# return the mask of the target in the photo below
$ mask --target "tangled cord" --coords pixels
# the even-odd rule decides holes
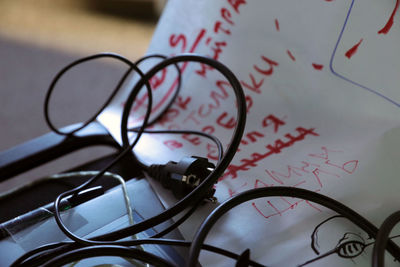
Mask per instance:
[[[55,209],[55,218],[58,225],[65,234],[81,246],[117,244],[114,241],[140,232],[163,222],[178,214],[188,207],[197,205],[203,198],[204,193],[216,182],[230,162],[239,144],[244,130],[245,118],[245,105],[244,96],[240,84],[232,72],[219,62],[210,59],[195,55],[184,55],[166,59],[155,66],[144,75],[136,65],[127,59],[115,54],[100,54],[81,59],[70,64],[60,71],[52,82],[46,96],[45,105],[45,115],[46,121],[52,130],[59,134],[70,136],[86,126],[98,116],[111,101],[126,79],[133,70],[139,74],[141,78],[132,91],[126,102],[123,112],[121,126],[121,131],[124,150],[107,166],[96,175],[83,184],[72,190],[70,190],[59,195],[54,203]],[[148,81],[159,71],[168,66],[173,65],[177,66],[177,63],[191,61],[206,64],[220,71],[227,79],[231,84],[237,98],[238,110],[238,122],[231,142],[225,154],[222,151],[222,146],[219,141],[216,142],[220,152],[220,159],[214,171],[197,187],[189,194],[172,207],[158,215],[137,224],[88,240],[77,236],[66,228],[61,219],[59,209],[59,204],[62,199],[83,190],[99,179],[101,175],[128,153],[130,153],[138,141],[145,128],[148,124],[152,105],[152,92]],[[109,57],[120,60],[129,66],[129,70],[125,73],[109,98],[96,114],[78,128],[75,129],[70,132],[62,132],[55,128],[50,119],[48,112],[48,107],[51,94],[55,87],[56,83],[66,71],[80,63],[102,57]],[[135,140],[130,144],[129,142],[127,124],[130,109],[137,95],[143,86],[146,86],[148,98],[147,110],[142,124],[139,129],[129,129],[137,133]],[[171,105],[177,94],[176,93],[166,108]],[[215,141],[217,139],[205,134],[201,134]],[[160,116],[149,122],[153,124]],[[185,133],[197,134],[194,130]],[[181,76],[179,71],[179,82]],[[192,208],[189,213],[194,211]],[[42,254],[39,258],[45,256]]]
[[[47,124],[57,134],[71,136],[94,121],[101,112],[107,107],[131,73],[135,71],[140,77],[128,97],[122,114],[121,127],[122,150],[112,162],[83,184],[58,196],[54,203],[56,221],[61,230],[73,241],[45,245],[27,253],[15,261],[12,266],[55,266],[92,256],[109,255],[127,257],[159,266],[173,266],[175,265],[153,254],[129,247],[147,244],[158,244],[190,247],[190,254],[187,266],[195,266],[202,248],[235,259],[243,266],[264,266],[245,257],[249,257],[249,253],[240,255],[204,243],[205,238],[212,227],[223,214],[238,205],[247,201],[258,198],[276,196],[289,196],[312,201],[333,210],[347,218],[373,237],[377,236],[377,241],[374,246],[373,266],[384,266],[383,255],[387,242],[387,249],[396,259],[400,261],[400,248],[392,241],[387,239],[391,230],[400,219],[399,212],[394,214],[387,219],[379,230],[374,225],[357,213],[339,202],[317,193],[311,191],[289,187],[273,187],[254,189],[239,194],[224,202],[211,213],[199,228],[192,242],[163,239],[158,238],[173,230],[187,219],[197,208],[210,188],[214,185],[225,170],[235,154],[243,134],[246,117],[246,107],[244,95],[240,84],[232,72],[222,64],[214,60],[200,56],[188,54],[168,58],[162,55],[150,55],[133,62],[119,55],[110,53],[103,53],[80,59],[64,67],[55,77],[51,83],[45,99],[44,111]],[[61,199],[76,194],[87,188],[96,181],[114,165],[126,155],[131,153],[143,133],[154,134],[196,134],[212,140],[218,147],[219,159],[215,169],[191,192],[170,208],[155,216],[130,226],[89,239],[85,239],[77,236],[68,229],[61,220],[59,206]],[[207,65],[219,71],[230,83],[237,101],[237,122],[230,143],[225,154],[222,144],[216,137],[201,132],[180,130],[145,130],[145,128],[157,122],[174,102],[180,91],[182,78],[179,66],[180,62],[195,62]],[[73,67],[83,62],[105,57],[116,59],[126,64],[128,68],[109,97],[97,112],[87,121],[69,132],[62,132],[53,125],[49,115],[49,103],[56,84],[63,74]],[[178,73],[178,85],[171,99],[158,115],[150,120],[152,109],[152,93],[149,81],[154,75],[170,65],[174,65]],[[128,129],[128,120],[132,105],[144,85],[147,91],[147,107],[142,124],[138,127]],[[131,236],[155,226],[168,220],[182,212],[189,207],[189,209],[182,217],[169,227],[147,239],[123,241],[118,240]],[[159,58],[163,60],[144,74],[137,65],[150,58]],[[136,136],[133,142],[129,141],[128,132],[135,132]],[[148,166],[142,162],[138,161],[140,167],[146,172]]]

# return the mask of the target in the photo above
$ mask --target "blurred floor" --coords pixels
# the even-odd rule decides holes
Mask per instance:
[[[46,48],[55,48],[67,52],[84,55],[104,51],[111,51],[123,54],[128,57],[134,59],[144,55],[152,35],[157,18],[150,8],[142,3],[151,1],[132,1],[125,0],[121,1],[103,0],[92,1],[60,0],[55,1],[49,0],[0,0],[0,35]]]
[[[44,122],[43,111],[44,96],[51,79],[61,67],[80,57],[104,51],[110,51],[122,54],[133,60],[145,54],[157,20],[151,6],[142,4],[135,5],[134,1],[99,1],[97,6],[96,1],[38,0],[0,0],[0,150],[6,149],[48,132],[48,128]],[[114,79],[122,72],[122,68],[107,61],[98,61],[82,72],[91,79],[75,75],[60,91],[65,95],[59,95],[58,99],[65,99],[74,91],[82,101],[72,108],[70,102],[63,103],[55,112],[57,118],[85,118],[94,111],[110,92]],[[61,171],[78,163],[93,159],[93,155],[99,155],[110,151],[102,149],[92,149],[73,156],[29,174],[0,183],[0,192],[41,176]],[[119,16],[118,9],[122,6],[125,10],[141,8],[143,14],[139,11],[125,12]],[[109,13],[106,6],[114,2],[115,4]],[[74,98],[69,97],[72,102]]]

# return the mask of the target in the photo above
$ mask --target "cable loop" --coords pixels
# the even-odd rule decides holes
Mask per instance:
[[[45,97],[44,108],[44,114],[45,120],[50,129],[54,132],[60,135],[69,136],[84,128],[89,124],[94,121],[101,112],[107,107],[114,97],[133,69],[134,70],[139,73],[140,69],[132,62],[126,58],[120,55],[112,53],[101,53],[79,59],[69,64],[59,71],[53,79],[49,87]],[[129,66],[129,68],[122,77],[117,85],[109,97],[97,112],[84,123],[78,127],[68,132],[64,132],[58,129],[53,123],[50,118],[49,111],[49,105],[51,97],[57,83],[60,79],[67,71],[76,66],[82,63],[100,58],[111,58],[116,59],[124,63]]]

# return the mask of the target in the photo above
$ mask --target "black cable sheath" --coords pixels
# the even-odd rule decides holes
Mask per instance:
[[[222,157],[223,153],[223,147],[221,141],[214,136],[201,132],[189,130],[144,130],[143,133],[156,134],[165,134],[169,133],[174,134],[193,134],[203,136],[213,141],[217,145],[218,149],[218,153],[219,161]],[[192,215],[197,208],[203,201],[201,201],[195,205],[191,208],[177,221],[162,231],[152,236],[151,238],[158,238],[165,235],[180,225],[188,218]],[[33,255],[43,251],[64,245],[61,243],[57,243],[55,244],[51,244],[40,247],[25,254],[13,263],[12,267],[17,266],[27,259]],[[121,244],[118,242],[111,242],[108,244]],[[214,247],[214,251],[218,253],[218,249]],[[132,131],[138,131],[135,129],[129,129]],[[191,243],[186,243],[188,247]],[[236,256],[230,258],[234,258],[238,255],[232,254]],[[260,266],[256,264],[255,266]]]
[[[176,89],[173,95],[170,100],[156,117],[152,119],[150,118],[148,124],[147,122],[147,127],[150,126],[154,125],[164,114],[172,105],[175,101],[181,90],[182,86],[182,74],[181,70],[177,64],[174,64],[178,74],[178,84]],[[151,54],[141,58],[134,62],[138,67],[140,63],[141,63],[149,59],[154,58],[160,58],[166,60],[167,56],[160,54]],[[134,129],[137,131],[140,127],[136,127],[132,129]],[[133,97],[136,98],[136,96]]]
[[[155,266],[164,267],[173,267],[177,266],[173,264],[164,259],[153,254],[139,249],[126,247],[122,246],[108,245],[102,245],[100,246],[96,246],[80,248],[75,250],[70,251],[54,258],[43,265],[43,267],[48,267],[61,266],[71,262],[78,261],[84,259],[102,256],[116,256],[138,260],[151,264]]]
[[[244,130],[246,115],[246,104],[242,88],[240,83],[232,72],[221,63],[211,59],[195,55],[181,55],[164,60],[151,69],[141,78],[132,91],[124,108],[121,125],[121,133],[124,147],[133,147],[137,142],[143,129],[147,124],[151,109],[151,102],[148,106],[148,110],[140,132],[138,134],[133,144],[129,146],[127,123],[130,109],[139,90],[146,84],[149,96],[149,102],[151,99],[151,90],[148,82],[157,72],[170,65],[188,61],[202,63],[208,65],[221,72],[227,79],[233,88],[237,101],[237,122],[231,142],[226,153],[218,164],[215,170],[193,191],[171,208],[151,218],[132,226],[96,237],[89,241],[76,236],[65,227],[60,219],[59,212],[56,212],[56,220],[61,229],[72,239],[83,244],[103,244],[108,241],[121,239],[125,237],[130,236],[159,224],[171,218],[176,215],[187,207],[192,205],[201,199],[206,192],[218,179],[229,164],[235,153],[239,145]],[[73,191],[69,191],[59,196],[55,202],[55,210],[58,211],[59,201],[66,196],[75,193],[89,185],[99,177],[94,177]],[[128,148],[113,161],[111,165],[114,164],[128,152]],[[67,250],[69,245],[65,245],[68,246],[57,250]],[[104,172],[111,166],[109,165],[101,172]],[[139,74],[141,74],[139,70],[132,65]],[[99,242],[100,239],[106,242]]]
[[[121,125],[121,133],[124,150],[114,161],[103,169],[100,174],[73,190],[68,191],[58,196],[55,202],[55,219],[60,228],[68,237],[77,242],[84,244],[102,244],[102,241],[118,240],[135,234],[166,221],[176,215],[187,207],[192,205],[202,199],[207,192],[209,188],[213,186],[229,164],[237,150],[244,130],[246,117],[246,104],[242,88],[240,83],[232,72],[225,66],[221,63],[212,59],[196,55],[181,55],[165,59],[156,65],[143,76],[142,72],[135,65],[131,65],[142,77],[133,89],[127,100],[123,111]],[[151,110],[151,90],[148,81],[160,70],[170,65],[186,61],[190,61],[202,63],[211,66],[221,72],[233,87],[237,100],[237,122],[231,142],[221,161],[217,164],[215,170],[197,187],[194,190],[173,206],[160,214],[131,226],[98,236],[90,240],[84,239],[77,236],[66,228],[61,219],[58,208],[61,199],[85,188],[95,181],[106,171],[117,162],[135,146],[139,139],[144,128],[147,124]],[[138,92],[145,84],[149,93],[147,112],[140,131],[138,133],[132,145],[129,145],[128,131],[127,126],[129,114],[133,103]]]
[[[57,248],[65,244],[66,243],[59,242],[61,243],[53,243],[44,245],[30,251],[21,256],[10,265],[10,267],[13,267],[22,266],[21,264],[26,261],[30,259],[29,258],[33,257],[37,254],[48,251],[48,250]]]
[[[214,171],[197,187],[190,193],[173,206],[161,213],[137,224],[105,234],[96,237],[91,240],[96,241],[108,241],[121,239],[138,233],[155,226],[171,218],[179,213],[187,207],[192,205],[204,197],[208,190],[222,175],[232,159],[239,145],[244,130],[246,117],[246,104],[242,88],[239,82],[235,76],[226,66],[219,62],[212,59],[196,55],[187,54],[169,58],[159,63],[149,70],[135,86],[128,98],[126,102],[122,116],[121,127],[121,135],[124,147],[128,146],[129,142],[127,124],[130,110],[138,91],[142,88],[145,83],[159,71],[170,65],[182,62],[196,62],[208,65],[221,72],[232,86],[237,100],[237,121],[231,142],[221,161],[217,165]],[[100,244],[102,242],[96,242]]]
[[[155,118],[153,118],[149,117],[149,121],[147,123],[146,127],[148,127],[154,125],[164,114],[172,105],[175,101],[181,90],[182,86],[182,74],[181,70],[177,64],[174,64],[178,74],[178,84],[176,89],[173,95],[168,103],[163,108]],[[151,54],[143,57],[134,62],[135,65],[138,66],[143,62],[149,59],[156,58],[166,59],[168,57],[167,56],[160,54]],[[139,167],[145,169],[147,166],[140,161],[136,156],[136,155],[132,153],[133,161],[134,159],[138,163]],[[131,129],[131,131],[137,132],[140,128],[140,126]],[[136,98],[139,92],[140,91],[136,91],[136,96],[133,97]]]
[[[149,79],[155,75],[159,71],[169,65],[185,61],[192,61],[207,64],[222,72],[231,84],[235,92],[238,102],[238,122],[236,126],[231,144],[228,148],[228,152],[217,166],[214,172],[195,190],[176,205],[170,209],[150,219],[127,228],[117,231],[115,235],[125,232],[127,236],[132,235],[128,232],[133,228],[139,228],[136,232],[139,232],[156,225],[170,218],[178,213],[186,207],[200,200],[206,188],[212,186],[228,165],[234,154],[238,146],[243,133],[246,114],[246,107],[244,99],[243,91],[238,81],[232,72],[222,64],[214,60],[194,55],[186,55],[170,58],[165,60],[153,67],[144,77],[140,70],[132,63],[123,58],[128,65],[142,76],[142,77],[132,91],[125,106],[121,126],[121,131],[124,147],[128,147],[108,166],[99,173],[105,172],[108,168],[117,162],[137,143],[144,128],[147,124],[151,110],[151,89],[148,83]],[[136,137],[132,145],[129,145],[126,126],[129,113],[132,104],[137,94],[144,84],[148,87],[149,103],[146,115],[141,128]],[[71,194],[76,193],[85,188],[98,179],[102,175],[97,175],[85,183],[73,190],[68,191],[60,195],[55,202],[55,215],[56,221],[60,228],[68,237],[77,242],[84,244],[102,244],[97,241],[101,238],[113,236],[115,233],[109,233],[91,241],[78,237],[67,229],[61,220],[58,208],[62,198]],[[79,63],[89,59],[97,58],[98,55],[79,60],[69,65],[60,72],[55,78],[51,85],[50,93],[55,84],[56,82],[66,70]],[[50,94],[49,93],[46,98],[47,105],[50,98]],[[149,221],[159,221],[152,224],[154,225],[149,225]],[[191,201],[191,195],[198,197]],[[117,236],[112,239],[119,239]],[[139,230],[142,225],[142,230]]]
[[[179,240],[165,239],[151,238],[149,239],[144,239],[127,241],[123,241],[119,242],[120,245],[133,246],[150,244],[165,245],[177,246],[190,247],[191,243],[190,241]],[[222,255],[230,258],[236,260],[241,256],[237,254],[226,250],[210,245],[206,244],[202,244],[202,249]],[[254,261],[250,260],[250,264],[251,266],[260,267],[265,267],[265,265],[263,265]]]
[[[107,170],[124,156],[129,153],[139,140],[142,133],[175,133],[198,134],[213,140],[217,145],[220,153],[219,157],[220,161],[215,169],[200,186],[172,207],[160,214],[135,225],[88,240],[77,237],[64,226],[59,215],[58,205],[60,200],[66,196],[74,194],[84,189],[99,178],[102,174],[93,177],[82,185],[59,196],[55,202],[56,220],[61,229],[72,239],[78,243],[60,243],[46,245],[27,253],[14,262],[12,266],[16,266],[34,263],[41,264],[49,258],[56,257],[46,264],[53,264],[66,259],[79,258],[81,253],[85,254],[94,251],[105,253],[113,252],[122,254],[133,251],[124,247],[118,247],[113,244],[142,244],[156,242],[174,245],[178,245],[178,241],[156,240],[158,239],[111,242],[137,233],[159,224],[176,215],[188,207],[201,200],[204,193],[222,174],[233,157],[243,134],[246,110],[243,92],[239,82],[230,70],[220,63],[214,60],[195,55],[183,55],[165,59],[143,74],[136,65],[151,57],[166,58],[162,55],[149,55],[133,63],[120,55],[109,53],[103,53],[80,59],[64,67],[54,78],[46,95],[44,108],[46,121],[52,130],[61,135],[72,135],[85,127],[97,117],[111,101],[130,74],[134,70],[140,74],[141,78],[134,87],[123,110],[121,125],[121,134],[124,149],[111,164],[102,170],[103,174]],[[231,84],[237,99],[238,109],[237,122],[232,139],[226,154],[224,154],[222,145],[217,138],[201,132],[180,130],[144,130],[144,128],[156,122],[173,103],[181,90],[181,71],[177,63],[189,61],[206,64],[221,72]],[[78,64],[102,57],[107,57],[117,59],[125,63],[130,67],[122,77],[112,93],[97,113],[79,127],[69,132],[61,132],[52,123],[48,112],[48,108],[52,92],[57,82],[65,72]],[[400,249],[393,241],[389,240],[389,235],[392,229],[400,220],[400,211],[393,214],[386,219],[379,230],[367,220],[346,206],[330,198],[311,191],[296,188],[276,187],[248,190],[226,201],[209,215],[197,232],[191,247],[188,265],[196,263],[201,249],[207,249],[235,259],[240,256],[222,249],[202,244],[207,234],[215,222],[227,211],[244,202],[257,198],[275,196],[288,196],[309,200],[329,208],[346,217],[370,235],[377,237],[374,247],[372,262],[373,266],[384,266],[384,251],[386,243],[388,250],[396,259],[400,261]],[[152,94],[149,81],[156,73],[172,64],[177,68],[179,84],[173,96],[166,106],[154,119],[150,120],[152,108]],[[141,128],[127,129],[127,123],[131,107],[143,85],[147,87],[148,99],[147,110]],[[177,226],[193,213],[197,206],[194,206],[177,222],[154,237],[164,234]],[[133,143],[129,145],[128,131],[135,131],[137,135]],[[151,256],[145,255],[146,260],[155,260]],[[95,247],[85,247],[93,244],[102,244]],[[257,263],[250,262],[255,266],[263,266]],[[190,242],[184,242],[188,246]]]
[[[133,69],[133,63],[129,60],[122,56],[114,53],[101,53],[79,59],[73,62],[61,69],[53,79],[48,89],[45,97],[44,108],[44,114],[45,120],[50,129],[57,134],[66,136],[71,135],[80,130],[84,128],[89,124],[94,121],[103,110],[107,107],[114,97]],[[117,85],[108,98],[98,111],[91,117],[79,127],[72,130],[68,132],[63,132],[56,127],[55,127],[50,118],[49,111],[49,105],[52,93],[54,90],[57,83],[62,76],[70,69],[84,62],[100,58],[111,58],[116,59],[126,64],[130,67],[125,73],[119,81]]]
[[[91,244],[101,244],[101,242],[92,241],[87,239],[82,238],[76,235],[67,228],[62,221],[59,209],[59,205],[62,199],[67,196],[79,193],[79,191],[83,190],[102,177],[105,172],[107,171],[125,156],[132,151],[132,148],[136,145],[140,138],[143,131],[147,124],[151,112],[152,104],[152,97],[151,88],[149,84],[148,79],[143,82],[141,87],[136,90],[140,90],[144,84],[147,90],[148,94],[148,102],[147,111],[141,127],[138,132],[135,139],[131,144],[127,143],[122,152],[118,154],[116,158],[104,168],[97,174],[81,185],[71,190],[65,192],[59,195],[54,202],[55,219],[57,224],[62,232],[68,237],[76,242],[88,245]],[[131,69],[135,70],[142,78],[144,75],[140,69],[130,61],[125,59],[128,65],[130,64]]]
[[[397,211],[386,218],[382,224],[380,228],[376,237],[376,240],[373,246],[372,261],[372,266],[375,267],[382,267],[384,266],[385,256],[385,250],[387,246],[388,242],[392,242],[393,241],[389,240],[389,235],[394,227],[395,227],[400,220],[400,211]],[[398,260],[400,259],[395,258]]]
[[[152,238],[146,239],[141,239],[125,241],[120,241],[115,243],[115,245],[126,246],[152,245],[166,245],[175,246],[190,247],[191,243],[190,241],[168,239]],[[53,249],[58,247],[62,245],[73,244],[70,242],[62,242],[60,243],[46,245],[34,250],[27,253],[18,259],[19,260],[15,262],[9,267],[26,266],[39,266],[45,262],[35,262],[28,258],[47,249]],[[217,247],[215,247],[207,244],[203,244],[202,249],[225,256],[235,260],[241,256],[237,254]],[[263,265],[254,261],[250,260],[250,266],[263,267]],[[57,254],[60,255],[64,253],[64,252]],[[41,258],[38,257],[36,260]],[[29,260],[25,262],[25,260]]]
[[[204,221],[195,234],[190,250],[189,260],[187,266],[195,266],[199,256],[201,247],[208,233],[220,217],[233,208],[247,201],[267,197],[278,197],[276,196],[294,197],[314,202],[330,209],[344,216],[356,225],[362,229],[369,235],[375,237],[377,236],[378,230],[373,224],[356,212],[339,202],[333,199],[315,192],[303,189],[291,187],[268,187],[249,190],[241,193],[227,200],[215,209]],[[387,246],[388,251],[398,260],[400,260],[400,249],[394,242],[390,240]]]

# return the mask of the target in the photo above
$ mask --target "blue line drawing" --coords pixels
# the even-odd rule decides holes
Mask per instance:
[[[333,74],[341,79],[342,79],[352,84],[362,88],[376,95],[397,106],[398,107],[400,107],[400,103],[397,102],[382,94],[377,91],[359,83],[352,80],[336,72],[333,67],[333,61],[336,54],[336,51],[339,44],[342,38],[342,36],[347,25],[348,20],[354,4],[355,0],[352,0],[342,28],[340,32],[339,37],[336,43],[332,54],[330,60],[330,69]]]

